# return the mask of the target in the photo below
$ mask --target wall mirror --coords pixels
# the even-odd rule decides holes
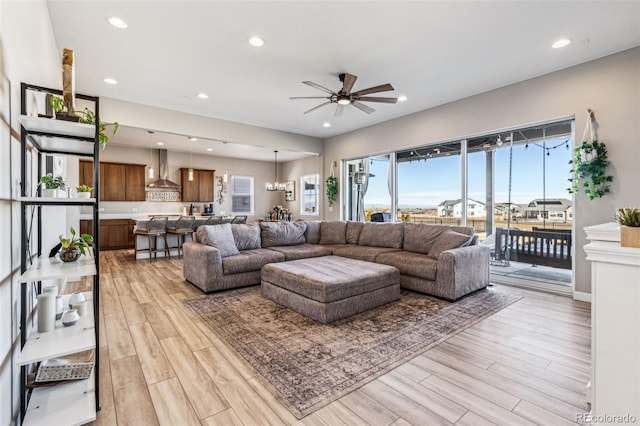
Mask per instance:
[[[315,174],[303,175],[300,179],[301,181],[300,186],[301,196],[300,215],[319,215],[319,195],[320,191],[319,174]]]

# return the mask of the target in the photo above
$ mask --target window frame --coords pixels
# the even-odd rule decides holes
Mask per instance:
[[[300,216],[319,216],[320,204],[320,196],[321,186],[320,177],[319,173],[309,173],[311,174],[301,175],[300,178]],[[315,209],[313,212],[309,212],[305,211],[306,189],[306,183],[305,179],[310,177],[315,178]]]
[[[254,176],[232,175],[230,181],[230,187],[231,213],[233,215],[255,215],[255,180]],[[249,196],[250,202],[250,206],[249,211],[233,211],[234,201],[234,197],[244,197]],[[234,193],[235,184],[234,184],[236,179],[250,179],[250,193]]]

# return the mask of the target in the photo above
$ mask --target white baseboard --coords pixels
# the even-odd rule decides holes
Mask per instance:
[[[573,293],[573,298],[574,300],[586,302],[591,303],[591,293],[587,293],[575,291]]]

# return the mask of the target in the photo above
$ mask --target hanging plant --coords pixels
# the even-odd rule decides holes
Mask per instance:
[[[338,191],[337,179],[335,176],[331,176],[327,178],[326,183],[326,193],[328,200],[330,208],[336,200]]]
[[[590,200],[601,197],[610,192],[610,188],[609,183],[613,181],[613,177],[606,175],[606,168],[610,163],[607,158],[607,150],[605,144],[595,140],[592,142],[584,141],[579,147],[574,148],[574,158],[568,163],[573,165],[572,176],[569,180],[572,186],[568,189],[569,193],[576,194],[582,188]]]

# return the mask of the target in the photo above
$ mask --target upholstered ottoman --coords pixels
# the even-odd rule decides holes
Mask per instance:
[[[336,256],[318,257],[264,265],[261,271],[261,287],[263,296],[312,319],[325,324],[344,318],[399,299],[400,294],[399,271],[395,267]]]

